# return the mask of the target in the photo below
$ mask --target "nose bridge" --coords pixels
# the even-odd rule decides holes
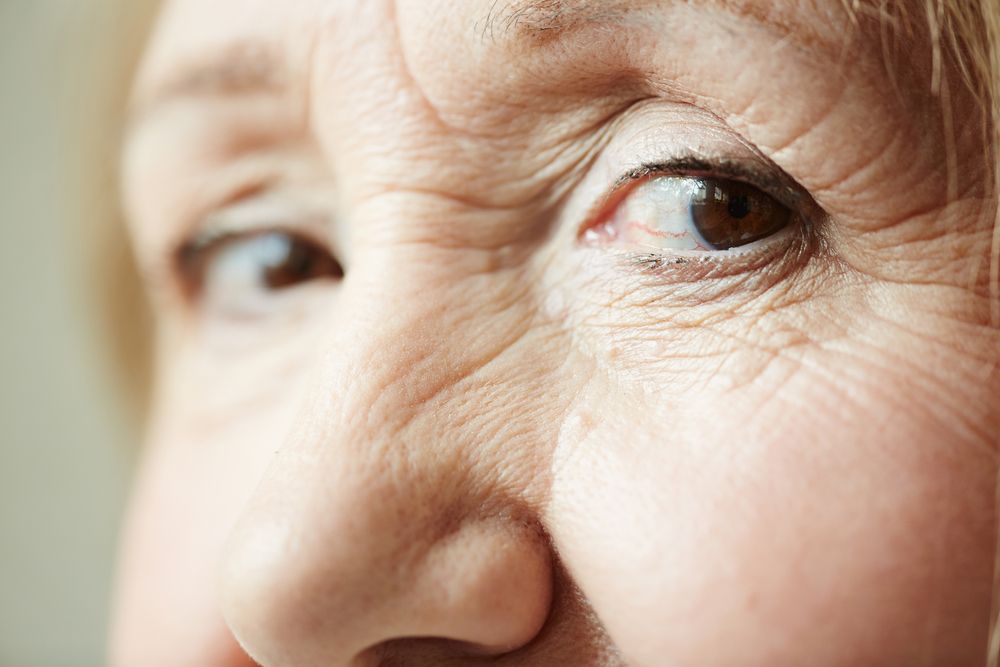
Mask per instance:
[[[483,455],[485,444],[469,438],[458,404],[475,402],[475,384],[468,381],[496,351],[470,350],[454,344],[455,321],[425,298],[418,307],[387,296],[374,308],[354,308],[351,302],[366,289],[346,293],[343,312],[351,323],[338,332],[293,432],[282,446],[232,536],[223,565],[224,611],[238,638],[262,665],[346,665],[372,647],[397,639],[434,637],[474,646],[488,652],[506,651],[530,640],[545,621],[550,593],[548,548],[529,511],[491,478]]]

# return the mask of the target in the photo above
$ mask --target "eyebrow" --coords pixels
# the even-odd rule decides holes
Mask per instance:
[[[740,18],[751,20],[808,47],[834,50],[835,43],[808,24],[790,19],[787,13],[779,13],[780,6],[773,0],[698,0],[683,2],[679,0],[493,0],[487,16],[477,24],[482,37],[495,40],[499,37],[521,38],[537,42],[557,39],[577,28],[590,24],[607,24],[622,23],[628,14],[642,10],[661,8],[672,5],[684,4],[718,10]],[[859,0],[840,0],[836,5],[849,8]]]
[[[623,3],[619,0],[515,0],[505,4],[498,0],[494,0],[485,19],[476,25],[482,25],[482,35],[495,39],[498,34],[505,35],[510,33],[538,35],[563,32],[570,28],[584,23],[612,21],[620,17]]]
[[[276,50],[261,42],[244,41],[235,43],[208,55],[195,57],[177,67],[170,76],[144,90],[139,91],[129,106],[128,115],[128,126],[134,126],[172,103],[188,98],[247,96],[261,94],[280,94],[287,91],[289,86],[289,74],[286,66]]]
[[[274,45],[256,41],[237,42],[208,55],[199,55],[178,66],[169,77],[137,93],[129,107],[126,128],[134,127],[174,102],[188,98],[251,96],[261,94],[280,95],[288,90],[290,82],[287,64]],[[584,25],[623,23],[628,14],[645,9],[663,8],[683,0],[493,0],[486,17],[476,24],[480,37],[495,40],[500,37],[533,42],[555,40]],[[693,4],[725,11],[739,17],[748,18],[808,46],[830,46],[829,40],[800,22],[791,22],[773,12],[772,0],[694,0]]]

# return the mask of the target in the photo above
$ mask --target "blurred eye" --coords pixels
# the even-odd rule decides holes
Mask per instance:
[[[788,227],[793,217],[789,209],[757,188],[739,181],[710,178],[666,176],[648,179],[632,189],[605,222],[587,233],[587,239],[601,241],[620,241],[627,244],[681,251],[720,251],[743,247],[768,238]]]
[[[266,307],[269,301],[284,292],[313,281],[338,280],[343,277],[343,269],[326,248],[319,244],[291,233],[275,231],[226,234],[187,246],[180,252],[179,263],[187,293],[209,307],[220,307],[234,314],[254,314]]]

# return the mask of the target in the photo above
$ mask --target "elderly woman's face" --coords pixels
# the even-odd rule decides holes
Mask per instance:
[[[174,0],[163,14],[138,85],[126,161],[126,190],[136,241],[158,312],[158,378],[154,416],[126,537],[113,653],[122,666],[251,665],[298,667],[469,665],[713,667],[978,665],[986,653],[992,574],[999,337],[990,324],[991,223],[981,118],[947,57],[935,67],[916,13],[909,27],[841,14],[840,3],[509,0]]]

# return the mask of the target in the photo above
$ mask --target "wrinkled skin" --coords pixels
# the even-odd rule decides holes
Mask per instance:
[[[153,419],[125,533],[111,659],[119,667],[237,666],[302,667],[458,665],[704,667],[981,665],[985,659],[991,596],[999,340],[990,318],[991,213],[979,114],[945,58],[954,123],[931,93],[931,51],[919,26],[884,52],[875,18],[852,24],[835,3],[604,2],[588,15],[512,8],[489,0],[172,0],[161,17],[138,80],[126,146],[125,191],[137,249],[158,315],[158,374]],[[775,164],[801,189],[795,214],[804,221],[777,250],[698,261],[651,260],[613,239],[590,239],[583,233],[621,176],[641,164],[693,154]],[[191,295],[173,259],[180,245],[219,210],[246,205],[256,226],[289,229],[317,240],[342,264],[345,276],[241,295],[231,286]],[[249,299],[250,313],[234,316],[232,299]]]

